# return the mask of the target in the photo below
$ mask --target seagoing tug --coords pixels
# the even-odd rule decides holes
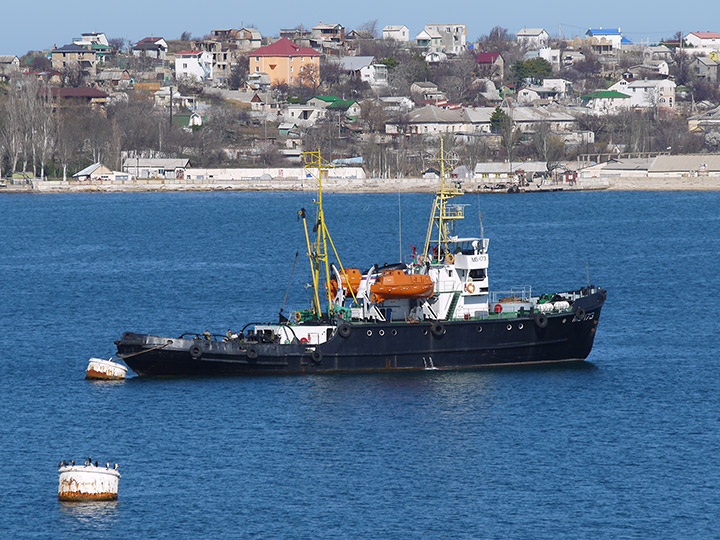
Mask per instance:
[[[478,367],[584,361],[591,351],[606,291],[591,285],[579,289],[533,296],[530,287],[519,287],[507,292],[489,291],[489,239],[481,237],[459,237],[452,234],[456,221],[464,219],[464,205],[448,203],[463,194],[459,184],[450,185],[445,176],[446,155],[441,142],[439,161],[441,172],[440,186],[435,196],[423,249],[410,262],[366,269],[345,268],[341,263],[324,219],[322,200],[322,176],[327,167],[319,151],[304,153],[305,166],[317,180],[315,235],[311,240],[304,208],[299,213],[304,225],[314,295],[312,306],[274,323],[247,325],[239,335],[182,334],[179,338],[126,332],[116,343],[119,357],[140,376],[222,374],[311,374],[316,373],[480,368]]]

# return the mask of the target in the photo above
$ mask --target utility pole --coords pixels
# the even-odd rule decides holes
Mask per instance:
[[[173,88],[174,87],[170,86],[170,105],[169,122],[170,128],[172,128],[173,114]]]

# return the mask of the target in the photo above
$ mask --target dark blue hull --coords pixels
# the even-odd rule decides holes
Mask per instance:
[[[547,315],[527,314],[523,316],[413,323],[403,322],[384,322],[344,323],[344,328],[339,327],[325,343],[314,345],[295,342],[286,344],[247,340],[214,341],[182,339],[127,333],[117,342],[118,354],[132,370],[144,376],[223,374],[259,374],[264,373],[287,374],[438,369],[463,369],[493,366],[582,361],[590,354],[606,292],[600,290],[576,301],[573,312]]]

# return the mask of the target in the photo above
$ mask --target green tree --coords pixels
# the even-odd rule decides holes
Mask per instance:
[[[496,133],[500,132],[501,128],[507,121],[509,117],[498,105],[495,109],[491,116],[490,120],[491,128],[492,132]]]
[[[535,83],[539,83],[543,79],[549,76],[552,72],[552,66],[547,60],[538,57],[524,61],[520,60],[515,63],[513,67],[514,76],[516,83],[520,83],[528,79]]]

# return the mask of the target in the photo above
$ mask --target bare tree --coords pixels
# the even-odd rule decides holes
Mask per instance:
[[[378,24],[378,19],[374,19],[365,22],[358,26],[357,30],[371,38],[376,39],[379,37]]]

